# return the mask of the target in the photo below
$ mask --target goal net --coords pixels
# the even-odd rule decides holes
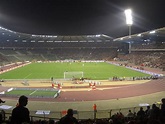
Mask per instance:
[[[83,77],[83,72],[64,72],[64,79],[68,79],[81,78]]]

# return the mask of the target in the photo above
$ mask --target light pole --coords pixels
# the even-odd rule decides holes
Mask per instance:
[[[132,10],[131,9],[127,9],[124,11],[126,18],[126,24],[128,25],[129,31],[129,38],[131,38],[131,27],[133,23],[132,16]],[[129,53],[131,53],[131,42],[129,42]]]

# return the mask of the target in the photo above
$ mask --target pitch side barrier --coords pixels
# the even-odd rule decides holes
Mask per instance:
[[[124,66],[129,69],[130,69],[144,73],[151,75],[152,76],[142,77],[127,77],[127,79],[131,79],[135,80],[133,79],[138,80],[143,80],[150,79],[148,80],[152,79],[156,79],[165,77],[164,76],[163,74],[160,74],[148,71],[144,70],[143,70],[129,66]],[[113,62],[106,62],[117,66],[122,66],[120,64]]]
[[[0,79],[0,83],[1,82],[9,81],[7,82],[18,81],[24,82],[27,81],[35,81],[33,82],[38,81],[42,83],[46,82],[44,83],[52,82],[52,80],[50,79]],[[53,79],[53,81],[59,81],[68,80],[66,79],[61,78],[59,79]]]
[[[109,81],[129,81],[142,80],[146,80],[159,79],[163,78],[164,77],[151,76],[137,77],[117,77],[113,76],[115,77],[111,77],[110,76]]]
[[[149,107],[153,106],[146,103],[144,104],[139,104],[139,106],[127,108],[110,109],[106,110],[88,111],[80,111],[74,110],[74,118],[75,116],[78,120],[93,119],[106,119],[111,118],[114,114],[121,113],[125,116],[123,117],[128,117],[126,116],[129,110],[130,110],[134,113],[136,113],[140,110],[140,106],[141,108],[142,106],[145,111],[147,108],[147,106],[151,106]],[[38,110],[32,111],[28,110],[30,111],[31,120],[35,121],[36,120],[48,120],[52,119],[56,121],[57,121],[66,114],[67,110],[58,111],[46,110]],[[11,115],[12,109],[7,109],[9,110],[5,110],[6,116],[6,117],[10,117]],[[155,103],[160,109],[161,104],[159,103]]]
[[[22,84],[20,85],[28,86],[30,82],[31,83],[50,83],[50,87],[51,85],[51,84],[57,81],[65,81],[65,79],[54,79],[53,81],[50,79],[0,79],[0,82],[16,82]]]

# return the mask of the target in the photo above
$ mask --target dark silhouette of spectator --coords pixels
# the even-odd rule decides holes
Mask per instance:
[[[1,99],[0,98],[0,103],[5,103],[5,101]]]
[[[145,115],[145,110],[144,112],[143,107],[140,107],[140,109],[137,113],[137,119],[142,120],[144,119]]]
[[[50,119],[49,122],[49,124],[54,124],[55,123],[54,120]]]
[[[152,107],[151,112],[149,116],[149,121],[158,120],[160,115],[160,109],[155,105],[157,104],[153,104]]]
[[[134,116],[134,115],[130,109],[128,113],[127,113],[126,117],[131,118],[135,117]]]
[[[11,120],[11,124],[19,124],[26,123],[30,123],[30,119],[29,112],[28,108],[24,107],[26,106],[28,102],[28,98],[26,96],[22,95],[22,97],[21,95],[18,102],[18,106],[15,107],[12,111]]]
[[[151,112],[150,106],[147,106],[147,109],[145,111],[145,116],[148,118]]]
[[[5,112],[6,111],[2,110],[0,112],[0,124],[4,121],[5,121]]]
[[[165,98],[164,98],[160,100],[162,101],[162,103],[160,111],[161,113],[161,119],[162,123],[165,123]]]
[[[60,119],[59,124],[79,124],[79,123],[75,117],[73,117],[73,109],[68,109],[67,112],[67,114],[63,117]]]
[[[126,115],[125,119],[128,121],[132,120],[135,116],[135,115],[130,109]]]

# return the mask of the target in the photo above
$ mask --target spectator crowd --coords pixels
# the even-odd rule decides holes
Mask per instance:
[[[147,106],[144,111],[144,107],[140,107],[140,108],[137,112],[133,112],[130,110],[127,111],[129,112],[125,115],[120,112],[120,111],[114,114],[109,118],[97,119],[97,116],[93,118],[95,119],[84,119],[80,120],[75,118],[73,109],[68,109],[66,115],[57,120],[52,119],[48,120],[42,119],[44,120],[30,120],[30,113],[27,107],[26,106],[28,103],[28,98],[25,96],[23,95],[19,98],[17,106],[12,110],[12,112],[11,116],[9,119],[5,120],[4,115],[5,117],[5,111],[3,110],[1,111],[0,116],[0,124],[165,124],[165,98],[162,98],[161,101],[161,106],[158,107],[156,104],[152,104],[152,106]],[[97,115],[97,111],[95,106],[94,112]],[[4,102],[6,101],[0,100]]]

